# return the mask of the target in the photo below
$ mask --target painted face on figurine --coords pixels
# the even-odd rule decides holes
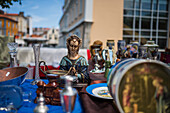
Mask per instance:
[[[79,48],[79,44],[77,40],[76,39],[72,39],[74,40],[71,40],[69,46],[70,54],[73,54],[78,53]]]

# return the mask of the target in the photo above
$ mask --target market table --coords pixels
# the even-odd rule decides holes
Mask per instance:
[[[32,83],[30,82],[34,80],[31,79],[26,79],[25,81],[21,86],[21,87],[23,91],[24,92],[28,93],[31,92],[32,94],[32,100],[29,104],[29,102],[23,102],[23,105],[19,108],[18,113],[33,113],[33,111],[37,104],[34,103],[34,99],[36,98],[36,89],[39,88],[35,85],[31,85],[30,83]],[[72,113],[84,113],[84,111],[83,111],[79,95],[77,95],[77,96],[74,109]],[[64,113],[62,109],[62,106],[47,105],[49,109],[48,113]],[[43,79],[44,82],[47,83],[48,83],[48,80]]]

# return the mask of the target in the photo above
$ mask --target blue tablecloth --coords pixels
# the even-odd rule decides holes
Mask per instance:
[[[30,102],[23,102],[23,105],[19,108],[18,113],[33,113],[34,108],[38,105],[34,103],[34,99],[36,98],[36,89],[39,88],[35,85],[32,85],[30,84],[32,80],[28,79],[24,80],[26,81],[21,85],[21,89],[22,87],[23,92],[31,92],[32,94],[32,102],[28,103]],[[74,109],[72,113],[84,113],[82,107],[79,95],[77,95],[77,96]],[[64,113],[62,109],[62,106],[47,105],[49,109],[48,113]],[[48,81],[46,80],[42,80],[46,83],[48,83]]]

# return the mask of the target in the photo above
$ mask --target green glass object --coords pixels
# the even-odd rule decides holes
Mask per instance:
[[[104,77],[107,78],[108,75],[111,68],[111,61],[105,61],[105,73]]]

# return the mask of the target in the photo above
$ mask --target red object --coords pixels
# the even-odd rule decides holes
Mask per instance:
[[[87,59],[89,60],[91,57],[90,51],[91,50],[87,49]]]
[[[52,65],[48,65],[49,70],[57,70],[61,67],[59,66],[56,68],[55,69]],[[89,60],[91,58],[90,51],[91,50],[87,49],[87,59]],[[45,77],[45,76],[41,71],[40,69],[39,72],[39,76],[41,77]],[[34,78],[35,74],[35,66],[27,66],[30,67],[34,68],[33,75]],[[41,68],[44,72],[44,67],[46,72],[47,70],[47,68],[43,66],[41,66]]]

